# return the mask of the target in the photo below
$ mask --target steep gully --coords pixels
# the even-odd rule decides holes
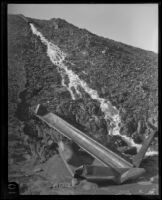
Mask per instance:
[[[104,117],[106,121],[110,121],[111,130],[110,128],[109,133],[109,134],[114,135],[118,135],[125,141],[126,141],[129,146],[133,146],[137,148],[137,151],[139,151],[142,145],[138,144],[136,144],[132,138],[127,136],[123,135],[120,134],[120,124],[121,120],[120,117],[119,112],[116,107],[111,104],[107,99],[101,98],[99,96],[96,90],[90,88],[85,81],[81,80],[77,74],[76,74],[70,69],[66,66],[65,62],[67,62],[66,59],[66,53],[62,52],[60,48],[51,42],[46,39],[42,34],[42,33],[38,31],[36,27],[31,23],[30,22],[30,26],[33,34],[39,37],[41,41],[47,48],[47,55],[55,66],[57,66],[57,69],[60,74],[62,78],[62,86],[66,87],[69,92],[70,92],[71,96],[71,97],[74,101],[76,99],[75,94],[76,93],[81,99],[82,95],[78,88],[80,87],[93,99],[97,100],[100,104],[101,111],[104,113]],[[145,154],[148,156],[158,154],[158,152],[156,151],[152,151],[148,149],[147,153]],[[70,83],[65,83],[65,76],[68,76],[69,82]],[[72,63],[68,62],[70,63],[68,64],[74,64]]]

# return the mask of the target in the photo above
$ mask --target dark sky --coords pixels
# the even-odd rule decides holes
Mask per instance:
[[[13,14],[22,14],[29,17],[41,19],[60,18],[64,19],[69,22],[81,28],[85,28],[90,31],[98,35],[138,47],[156,52],[158,52],[158,4],[8,4],[8,13]]]

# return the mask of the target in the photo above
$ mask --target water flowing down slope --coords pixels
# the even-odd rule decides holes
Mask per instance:
[[[102,98],[100,98],[97,91],[89,87],[87,83],[83,80],[80,79],[79,76],[66,66],[65,62],[67,62],[66,57],[66,53],[65,53],[57,46],[51,42],[46,39],[41,32],[40,33],[34,25],[34,24],[30,23],[30,26],[33,34],[39,37],[41,41],[47,48],[47,55],[55,66],[57,66],[57,69],[60,74],[62,78],[62,85],[67,88],[71,95],[71,97],[74,101],[76,99],[75,94],[75,93],[79,95],[80,99],[83,96],[79,90],[80,86],[92,99],[97,100],[100,104],[101,111],[103,112],[105,117],[104,117],[106,121],[110,121],[110,125],[111,127],[109,131],[109,134],[114,135],[118,135],[123,138],[124,142],[125,140],[129,146],[134,146],[138,149],[136,150],[139,151],[142,145],[140,144],[136,144],[132,138],[125,135],[121,135],[120,132],[120,125],[121,121],[120,117],[119,112],[115,106],[113,106],[109,100]],[[69,83],[65,83],[65,76],[68,76]],[[151,154],[149,149],[148,151],[148,155],[155,154],[158,152],[152,152]],[[68,64],[74,64],[72,63],[68,62],[70,63]]]

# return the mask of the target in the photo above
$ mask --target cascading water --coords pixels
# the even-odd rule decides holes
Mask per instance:
[[[125,136],[120,134],[120,127],[119,125],[121,121],[120,118],[119,112],[116,107],[111,104],[110,101],[106,100],[107,99],[100,98],[96,90],[90,88],[85,81],[81,80],[77,74],[76,74],[64,64],[65,58],[66,58],[66,54],[60,50],[60,48],[47,40],[42,34],[42,33],[37,30],[35,26],[31,23],[30,22],[30,26],[33,33],[34,34],[38,36],[43,44],[46,45],[47,49],[47,55],[50,59],[53,64],[57,66],[58,71],[60,74],[62,78],[62,86],[66,87],[69,92],[70,92],[71,96],[71,97],[74,101],[76,99],[74,91],[80,96],[78,97],[82,97],[82,93],[78,90],[78,86],[82,87],[85,92],[90,95],[91,98],[96,100],[100,102],[100,106],[101,110],[104,114],[105,118],[106,121],[110,121],[111,130],[110,130],[109,134],[114,135],[118,135],[124,139],[128,144],[130,146],[134,146],[138,149],[136,150],[139,151],[142,145],[136,144],[133,140],[132,138]],[[65,82],[65,76],[68,76],[69,82],[67,85]],[[149,154],[149,150],[147,153]]]

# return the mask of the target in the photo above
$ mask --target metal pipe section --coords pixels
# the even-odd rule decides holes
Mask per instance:
[[[128,169],[133,167],[133,165],[113,152],[102,145],[98,142],[88,136],[81,131],[77,129],[64,120],[53,113],[49,113],[43,116],[37,115],[35,115],[43,121],[45,122],[51,127],[57,130],[57,131],[70,139],[71,139],[76,143],[82,148],[94,157],[100,161],[106,166],[109,166],[113,168],[118,172],[121,174],[121,170],[119,169]]]

